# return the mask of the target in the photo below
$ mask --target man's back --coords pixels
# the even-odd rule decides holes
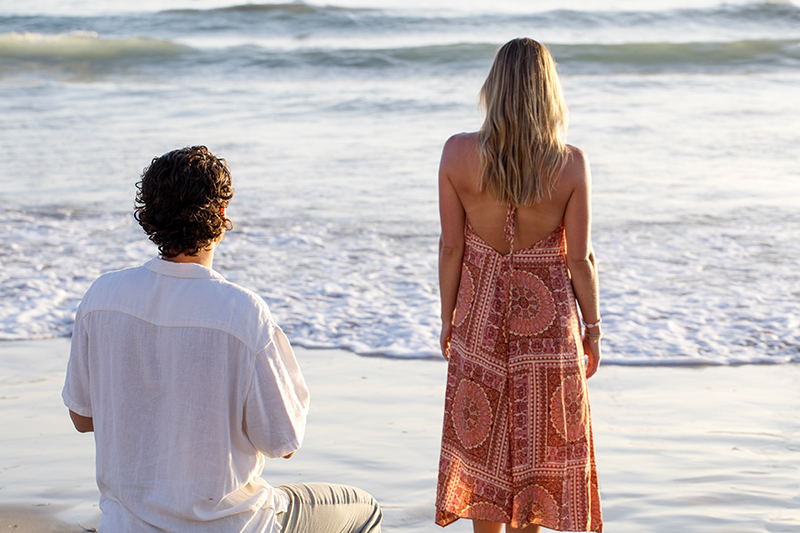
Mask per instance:
[[[309,396],[288,341],[272,319],[264,302],[254,294],[229,282],[205,266],[154,259],[142,267],[107,274],[98,279],[84,298],[77,314],[64,400],[73,412],[93,419],[97,449],[97,478],[101,492],[102,528],[111,531],[149,531],[157,528],[175,531],[270,531],[269,522],[286,507],[286,497],[259,477],[265,457],[279,457],[295,451],[302,441]]]
[[[225,214],[234,191],[228,165],[201,145],[174,150],[152,160],[138,183],[134,216],[161,254],[143,266],[102,275],[89,290],[77,310],[63,398],[78,432],[95,432],[98,483],[102,515],[98,531],[110,533],[168,532],[285,533],[312,531],[319,533],[381,533],[382,512],[375,498],[359,488],[329,483],[297,483],[274,488],[259,477],[265,457],[289,459],[301,445],[310,397],[288,340],[274,322],[264,301],[252,292],[227,282],[211,269],[216,248],[233,225]]]

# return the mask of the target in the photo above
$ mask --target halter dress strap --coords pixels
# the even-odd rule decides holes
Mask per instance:
[[[504,228],[504,235],[505,239],[510,245],[510,249],[509,256],[511,264],[511,268],[513,269],[514,264],[514,245],[515,229],[516,207],[509,201],[508,207],[507,216]]]
[[[506,294],[505,303],[505,315],[504,319],[507,323],[511,314],[511,291],[512,279],[514,271],[514,244],[516,207],[509,201],[507,209],[507,216],[504,228],[504,237],[511,247],[509,253],[506,257],[508,260],[508,270],[504,285]],[[503,327],[502,334],[507,343],[507,328]]]

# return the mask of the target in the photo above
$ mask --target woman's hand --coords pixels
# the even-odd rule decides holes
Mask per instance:
[[[449,361],[450,353],[450,343],[452,332],[453,327],[451,322],[444,322],[442,328],[440,338],[440,343],[443,357]]]
[[[587,357],[586,376],[587,379],[593,376],[597,371],[601,360],[600,339],[590,339],[584,333],[583,342],[584,353]]]

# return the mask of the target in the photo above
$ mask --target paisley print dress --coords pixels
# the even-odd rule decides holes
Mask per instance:
[[[436,508],[436,523],[444,527],[461,517],[509,524],[518,529],[534,523],[553,530],[603,532],[593,441],[578,314],[566,264],[566,244],[563,224],[535,245],[515,252],[513,248],[515,208],[509,208],[506,237],[513,245],[509,255],[501,255],[478,236],[467,221],[465,228],[466,242],[451,343]]]

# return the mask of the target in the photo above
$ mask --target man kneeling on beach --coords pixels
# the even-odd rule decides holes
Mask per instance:
[[[138,184],[135,217],[162,254],[142,266],[105,274],[95,281],[78,307],[63,397],[78,432],[95,431],[97,480],[100,491],[100,532],[204,532],[313,533],[380,532],[381,512],[374,498],[357,488],[328,484],[297,484],[272,488],[260,475],[266,458],[290,457],[299,448],[304,434],[309,394],[290,345],[260,296],[225,280],[211,268],[215,249],[231,225],[225,210],[234,193],[228,167],[202,146],[176,150],[154,159]]]

